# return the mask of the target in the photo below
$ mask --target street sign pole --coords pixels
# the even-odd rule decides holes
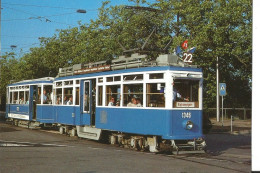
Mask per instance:
[[[216,114],[217,122],[219,122],[219,107],[220,109],[219,104],[219,75],[218,62],[218,58],[217,56],[216,71],[216,82],[217,86],[216,89],[217,87],[216,102],[217,102],[216,105]]]
[[[223,107],[224,103],[223,105],[224,101],[224,97],[226,94],[226,83],[219,83],[219,89],[220,93],[219,91],[220,96],[222,96],[222,127],[223,125],[223,109],[224,105]]]
[[[222,96],[222,128],[223,126],[223,94]]]

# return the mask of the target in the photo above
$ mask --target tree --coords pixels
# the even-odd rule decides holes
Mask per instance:
[[[171,24],[174,37],[172,49],[186,39],[188,39],[191,46],[196,46],[196,51],[194,55],[194,60],[196,64],[203,68],[204,74],[204,107],[215,107],[216,89],[216,70],[216,57],[218,56],[220,60],[220,82],[227,82],[227,106],[246,106],[251,107],[252,58],[252,0],[216,0],[208,1],[204,0],[166,1],[160,0],[155,6],[165,9],[166,13],[165,17],[173,19]],[[243,84],[244,85],[235,85],[238,83]],[[238,93],[243,92],[243,96]]]

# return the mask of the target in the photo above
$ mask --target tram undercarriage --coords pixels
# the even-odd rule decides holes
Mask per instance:
[[[205,140],[201,139],[187,140],[164,140],[157,136],[136,136],[129,134],[123,134],[121,133],[117,134],[113,133],[109,135],[109,143],[113,145],[118,145],[122,147],[136,149],[134,150],[145,151],[149,151],[154,153],[163,152],[170,152],[177,155],[179,154],[186,153],[204,153],[206,148],[206,144]]]
[[[140,151],[147,151],[155,153],[162,152],[176,154],[176,155],[186,153],[204,153],[206,148],[206,144],[205,140],[201,138],[197,139],[189,140],[165,140],[158,136],[144,136],[132,134],[103,130],[90,126],[77,126],[58,124],[48,124],[42,123],[35,121],[31,121],[15,119],[10,118],[6,120],[13,123],[13,125],[28,128],[42,128],[51,127],[49,128],[57,127],[60,134],[65,134],[71,136],[77,136],[80,138],[84,138],[99,141],[104,141],[112,145],[116,145],[120,147],[129,148]]]

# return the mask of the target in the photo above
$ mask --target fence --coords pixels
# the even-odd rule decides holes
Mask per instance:
[[[231,116],[236,117],[243,120],[250,119],[251,119],[251,113],[252,115],[251,108],[223,108],[223,118],[227,119],[229,118],[230,120]],[[204,113],[210,117],[212,117],[210,118],[216,117],[216,108],[209,108],[205,110],[204,109]],[[222,108],[220,108],[220,119],[222,116]]]

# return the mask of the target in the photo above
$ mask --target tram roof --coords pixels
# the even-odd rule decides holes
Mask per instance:
[[[78,78],[87,77],[94,77],[108,75],[120,74],[129,73],[143,72],[154,71],[181,71],[198,72],[202,72],[202,69],[200,68],[187,67],[169,66],[156,66],[152,67],[146,67],[134,68],[118,70],[110,71],[99,72],[93,73],[89,73],[77,75],[73,75],[69,76],[55,78],[54,81],[58,80],[62,80]]]
[[[20,81],[15,83],[10,84],[7,86],[11,86],[24,85],[36,84],[45,83],[53,83],[54,78],[52,77],[45,77],[43,78],[33,79]]]

